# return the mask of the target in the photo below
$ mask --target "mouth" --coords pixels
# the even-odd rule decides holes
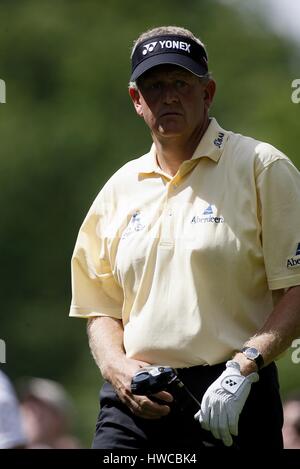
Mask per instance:
[[[176,116],[182,116],[182,114],[178,112],[169,112],[171,111],[163,113],[162,113],[160,117]]]

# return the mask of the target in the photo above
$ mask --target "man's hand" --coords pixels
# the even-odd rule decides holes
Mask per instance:
[[[203,429],[210,431],[216,439],[221,439],[226,446],[231,446],[233,442],[232,435],[238,436],[238,424],[239,416],[243,408],[250,391],[252,383],[258,381],[259,377],[257,373],[252,373],[247,376],[241,375],[239,365],[235,362],[229,360],[226,364],[226,369],[215,382],[214,381],[204,394],[201,404],[201,409],[196,413],[194,418],[199,421]]]
[[[131,380],[135,373],[145,366],[149,366],[149,363],[135,360],[124,357],[120,362],[115,364],[113,370],[111,367],[106,377],[107,380],[111,383],[118,395],[121,401],[128,406],[131,411],[137,416],[148,419],[158,419],[163,416],[167,415],[170,411],[170,407],[167,405],[159,404],[144,396],[133,395],[131,391]],[[167,402],[172,402],[173,398],[171,394],[165,391],[154,394],[154,397]]]
[[[162,405],[152,401],[147,396],[137,396],[132,394],[131,389],[131,381],[136,372],[150,364],[145,362],[127,358],[125,353],[123,344],[124,338],[124,333],[122,321],[114,318],[103,316],[98,317],[93,317],[88,320],[87,329],[91,351],[104,379],[111,383],[118,395],[121,401],[128,406],[131,411],[137,416],[148,419],[157,419],[168,414],[171,408],[167,405]],[[163,391],[154,395],[154,396],[162,401],[171,402],[173,399],[170,393]]]

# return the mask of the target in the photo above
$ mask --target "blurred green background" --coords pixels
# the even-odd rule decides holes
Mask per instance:
[[[259,16],[241,11],[213,0],[172,0],[144,2],[117,0],[104,1],[30,0],[21,1],[1,0],[0,5],[0,78],[6,81],[6,104],[0,104],[1,169],[0,173],[2,222],[0,232],[1,260],[1,315],[0,338],[5,340],[7,348],[7,362],[3,367],[15,383],[20,376],[36,376],[54,379],[62,383],[74,399],[77,409],[75,431],[84,446],[89,447],[92,438],[98,407],[98,395],[101,377],[89,353],[84,320],[68,319],[68,311],[71,297],[70,284],[70,260],[79,227],[94,197],[113,172],[127,161],[146,152],[152,142],[143,121],[137,118],[129,99],[127,87],[130,70],[129,54],[133,41],[142,31],[158,25],[173,24],[189,28],[207,44],[211,70],[218,86],[216,98],[211,112],[223,127],[267,141],[281,149],[300,167],[298,147],[300,105],[291,103],[291,81],[299,75],[299,51],[294,44],[274,34]],[[290,391],[300,387],[299,365],[292,363],[291,348],[279,362],[283,397]]]

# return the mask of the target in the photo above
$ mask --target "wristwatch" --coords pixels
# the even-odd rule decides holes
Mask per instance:
[[[262,356],[258,350],[256,348],[252,347],[244,347],[241,351],[248,359],[253,361],[256,363],[258,370],[262,368],[264,364],[264,361]]]

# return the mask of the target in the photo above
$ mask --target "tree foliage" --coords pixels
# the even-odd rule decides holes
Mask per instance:
[[[70,259],[79,227],[91,202],[109,176],[124,163],[148,151],[151,141],[145,125],[135,114],[128,96],[127,87],[130,70],[129,55],[134,39],[145,29],[164,24],[175,24],[189,28],[207,44],[211,70],[217,82],[217,93],[212,112],[223,127],[267,141],[280,148],[299,166],[300,162],[296,149],[299,107],[291,102],[291,83],[295,76],[296,54],[292,46],[269,31],[261,19],[255,16],[247,17],[213,0],[172,0],[144,2],[113,0],[108,1],[26,0],[22,2],[1,0],[0,5],[2,24],[0,32],[0,78],[6,81],[7,103],[0,106],[1,169],[0,174],[2,220],[0,234],[2,269],[1,281],[2,307],[0,337],[7,343],[7,372],[15,379],[23,375],[48,377],[61,381],[73,395],[78,409],[78,432],[87,446],[90,442],[96,417],[98,390],[101,378],[89,354],[84,321],[67,318],[70,299]],[[282,367],[285,390],[300,385],[287,358]]]

